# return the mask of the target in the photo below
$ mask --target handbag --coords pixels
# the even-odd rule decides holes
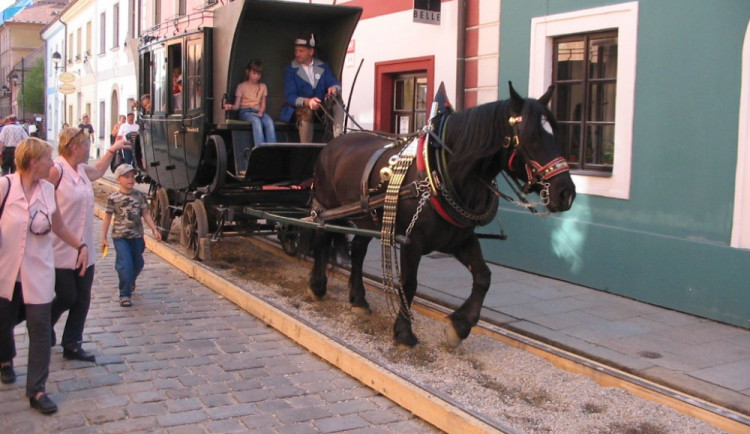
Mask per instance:
[[[4,176],[1,178],[8,179],[8,186],[6,191],[0,204],[0,217],[1,219],[7,199],[10,192],[11,182],[11,178],[8,176]],[[20,303],[18,313],[15,326],[19,324],[26,320],[26,312],[24,303]],[[20,290],[20,282],[15,283],[19,288],[14,287],[14,293],[16,290]],[[1,243],[1,233],[0,235],[0,245]]]
[[[11,181],[10,177],[6,176],[2,177],[8,180],[8,187],[3,197],[2,203],[0,205],[0,219],[2,216],[3,212],[7,199],[8,193],[9,195],[11,185]]]

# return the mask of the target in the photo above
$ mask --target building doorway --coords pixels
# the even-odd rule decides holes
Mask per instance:
[[[110,125],[109,130],[113,131],[114,126],[118,123],[120,113],[118,112],[119,108],[119,95],[117,89],[113,89],[111,97],[110,110]],[[114,144],[114,134],[110,134],[110,145]],[[126,115],[126,112],[121,114]]]
[[[427,78],[425,72],[409,74],[402,74],[394,77],[393,82],[392,113],[393,124],[390,132],[398,134],[408,134],[425,125],[427,114],[426,106],[427,92]]]
[[[374,129],[380,131],[399,134],[408,134],[423,126],[426,122],[430,105],[432,101],[434,89],[434,56],[383,62],[375,64],[376,81],[375,86],[375,116]]]

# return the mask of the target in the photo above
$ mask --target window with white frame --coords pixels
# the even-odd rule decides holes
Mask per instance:
[[[82,57],[82,30],[80,27],[76,29],[76,61],[80,61]]]
[[[536,96],[542,95],[548,86],[563,77],[563,94],[556,94],[557,114],[569,110],[563,120],[563,132],[569,131],[568,138],[578,138],[578,143],[566,143],[566,150],[572,158],[573,177],[578,193],[623,199],[630,199],[630,189],[637,37],[638,1],[533,18],[531,28],[529,95]],[[560,54],[575,46],[580,47],[581,63],[578,67],[588,68],[592,66],[603,67],[598,75],[587,72],[574,77],[559,74],[561,65]],[[580,115],[576,120],[575,101],[568,100],[565,91],[579,91]]]
[[[100,20],[100,37],[99,50],[99,54],[104,54],[106,50],[106,13],[101,13]]]
[[[86,44],[85,49],[84,58],[86,58],[90,56],[92,52],[92,25],[91,21],[90,21],[86,23]]]
[[[112,47],[115,48],[119,46],[119,3],[115,3],[113,7],[113,12],[112,16],[113,22],[113,38]]]
[[[554,38],[553,65],[552,83],[556,89],[552,103],[552,110],[557,120],[563,137],[563,153],[574,173],[592,175],[607,176],[611,174],[614,157],[614,142],[617,52],[617,33],[612,31],[579,34]]]

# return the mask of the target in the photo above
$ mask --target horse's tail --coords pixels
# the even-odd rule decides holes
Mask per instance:
[[[340,265],[345,265],[350,263],[351,255],[350,256],[351,248],[348,237],[344,234],[340,234],[332,234],[331,238],[332,254],[329,262]]]
[[[307,230],[301,231],[298,243],[298,256],[309,258],[314,256],[317,249],[329,249],[329,263],[342,265],[350,263],[350,244],[346,234],[333,233],[323,230],[317,229],[315,230]]]

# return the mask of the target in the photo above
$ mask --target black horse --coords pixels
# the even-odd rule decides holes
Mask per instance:
[[[569,210],[575,197],[575,189],[555,133],[555,120],[547,107],[553,88],[549,89],[539,100],[521,98],[510,84],[510,100],[498,101],[433,119],[436,134],[421,143],[414,163],[409,166],[397,205],[395,234],[408,234],[408,242],[401,247],[400,265],[401,277],[401,301],[394,327],[396,344],[414,346],[418,341],[412,330],[409,309],[417,288],[417,272],[421,257],[434,251],[451,254],[470,270],[473,280],[471,295],[450,317],[452,327],[447,338],[455,346],[469,335],[472,327],[478,323],[481,308],[491,280],[491,273],[484,260],[475,228],[494,219],[499,193],[494,185],[495,178],[503,171],[524,183],[525,190],[538,192],[551,213]],[[405,148],[384,137],[366,133],[344,134],[332,141],[322,150],[315,168],[313,199],[313,215],[320,221],[345,221],[360,228],[380,230],[383,216],[382,195],[395,160],[391,158]],[[334,234],[318,229],[312,241],[314,264],[310,278],[310,290],[317,299],[325,296],[327,282],[326,269],[333,247]],[[369,312],[362,279],[362,266],[371,237],[356,234],[351,243],[350,302],[354,310]],[[415,222],[409,227],[419,206],[420,211]],[[426,192],[430,193],[429,200],[420,200]]]

